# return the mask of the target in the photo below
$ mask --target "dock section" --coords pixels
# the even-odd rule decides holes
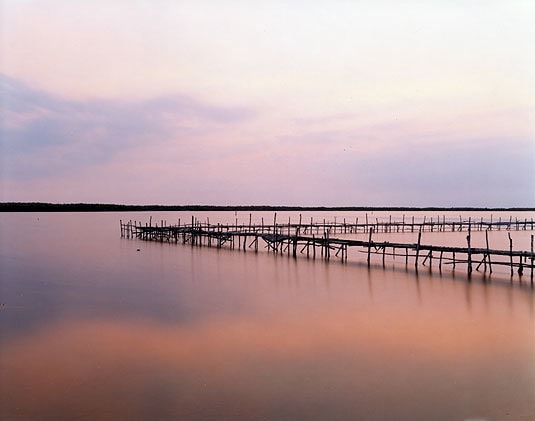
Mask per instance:
[[[534,248],[534,235],[531,233],[531,246],[529,251],[513,249],[513,241],[509,232],[509,250],[501,250],[489,248],[488,230],[533,230],[533,220],[485,221],[481,219],[477,221],[448,221],[444,220],[415,222],[413,218],[409,221],[385,221],[343,222],[317,222],[303,223],[301,216],[298,223],[278,224],[275,216],[272,224],[253,224],[250,217],[248,224],[212,224],[208,222],[201,222],[192,217],[191,223],[184,224],[179,220],[177,224],[170,225],[165,221],[153,224],[151,219],[146,224],[136,221],[120,222],[121,236],[125,238],[134,238],[142,240],[188,244],[192,246],[224,247],[246,251],[251,249],[258,253],[260,246],[272,252],[295,257],[299,254],[313,259],[320,258],[327,260],[335,259],[347,263],[349,249],[365,254],[367,264],[371,265],[372,255],[380,255],[383,266],[386,258],[401,258],[406,265],[413,264],[416,269],[420,266],[426,266],[430,268],[435,264],[440,272],[444,266],[450,265],[454,269],[458,266],[465,268],[469,277],[474,270],[492,273],[494,266],[507,266],[512,279],[516,273],[520,280],[528,273],[532,285],[535,259]],[[424,231],[466,231],[466,245],[457,247],[425,244],[420,241]],[[416,243],[404,243],[373,240],[374,233],[411,232],[418,232]],[[472,230],[485,231],[486,247],[471,247]],[[366,240],[352,239],[334,235],[367,233]]]

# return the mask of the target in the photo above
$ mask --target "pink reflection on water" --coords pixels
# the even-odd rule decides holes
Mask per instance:
[[[526,327],[506,319],[490,324],[484,313],[468,319],[454,313],[412,311],[407,313],[383,314],[376,312],[365,314],[345,305],[342,309],[320,310],[304,315],[287,312],[280,317],[220,320],[182,328],[141,322],[85,321],[60,324],[8,345],[2,351],[2,374],[11,381],[3,396],[2,411],[9,418],[67,419],[82,414],[97,419],[136,418],[140,412],[201,420],[215,410],[218,417],[275,416],[283,402],[292,402],[291,411],[318,419],[333,413],[349,419],[351,414],[376,418],[390,413],[451,415],[457,417],[480,411],[490,414],[498,414],[507,408],[527,411],[533,407],[533,368],[528,361],[533,356],[533,342],[526,341]],[[439,403],[445,395],[451,400],[465,401],[464,405],[450,409]],[[388,409],[380,407],[380,401],[388,396]],[[421,400],[417,412],[411,401],[417,397]],[[511,391],[513,384],[525,386],[524,390]],[[517,374],[513,380],[507,376],[512,367]],[[466,399],[466,392],[475,395]]]
[[[18,224],[12,250],[3,250],[14,258],[4,259],[3,274],[13,275],[38,262],[38,279],[28,273],[14,281],[2,278],[3,299],[10,298],[1,315],[14,326],[11,336],[4,336],[0,353],[0,415],[5,419],[212,419],[404,419],[529,418],[535,411],[535,379],[534,294],[530,288],[493,282],[484,283],[425,269],[417,272],[397,262],[384,268],[376,261],[370,269],[364,264],[315,261],[268,254],[120,240],[116,215],[51,218],[40,236]],[[17,314],[41,322],[16,330]],[[51,241],[58,222],[66,224]],[[21,260],[26,252],[31,255],[30,261]],[[108,229],[90,232],[97,225]],[[9,306],[15,296],[17,306]]]

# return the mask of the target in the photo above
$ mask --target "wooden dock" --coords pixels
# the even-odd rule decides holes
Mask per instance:
[[[165,220],[153,225],[152,220],[144,224],[136,221],[120,222],[121,236],[127,238],[135,238],[143,240],[189,244],[193,246],[224,247],[246,251],[251,248],[258,253],[260,243],[271,252],[297,257],[298,253],[314,259],[319,258],[327,260],[336,258],[343,262],[347,262],[349,248],[366,255],[366,263],[371,265],[371,255],[380,255],[384,266],[386,256],[403,258],[405,265],[414,264],[416,271],[420,265],[432,268],[434,263],[441,272],[443,265],[449,265],[454,269],[459,265],[466,268],[469,278],[474,270],[492,273],[494,266],[508,266],[512,281],[515,272],[521,281],[524,275],[528,273],[533,286],[534,258],[534,237],[532,233],[530,251],[513,250],[512,234],[508,233],[509,250],[490,249],[488,239],[488,230],[533,230],[534,226],[533,219],[498,221],[471,220],[447,221],[446,219],[415,222],[414,219],[397,221],[371,221],[339,222],[317,222],[303,223],[301,216],[298,223],[278,224],[275,215],[272,224],[253,224],[250,215],[248,224],[215,224],[210,224],[209,220],[201,222],[192,217],[191,223],[184,224],[179,220],[177,224],[169,225]],[[466,246],[458,247],[424,244],[420,240],[423,231],[466,231]],[[403,243],[384,241],[374,241],[373,233],[410,232],[418,232],[417,243]],[[471,247],[472,230],[485,232],[486,247]],[[332,236],[337,233],[344,234],[367,233],[367,240],[361,240]]]

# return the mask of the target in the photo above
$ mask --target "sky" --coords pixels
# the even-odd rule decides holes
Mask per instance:
[[[111,0],[75,1],[63,0],[0,0],[0,201],[88,202],[92,203],[343,206],[436,206],[535,207],[535,1],[317,0],[229,1]]]

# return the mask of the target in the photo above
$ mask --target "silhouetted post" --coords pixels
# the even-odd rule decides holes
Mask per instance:
[[[327,260],[330,260],[330,255],[329,238],[329,233],[327,230],[326,235],[326,240],[325,247],[326,247],[325,251]]]
[[[467,240],[468,250],[468,272],[469,278],[470,278],[472,271],[472,267],[471,248],[471,218],[469,218],[468,229],[468,234],[466,238]]]
[[[487,257],[489,265],[489,272],[492,273],[492,264],[489,249],[489,243],[488,234],[488,230],[484,233],[486,233],[486,241]],[[485,266],[485,271],[486,269],[486,264]]]
[[[371,250],[372,237],[373,231],[373,227],[370,227],[369,232],[368,247],[367,258],[367,262],[368,266],[370,266]]]
[[[415,267],[417,270],[418,264],[419,254],[421,241],[421,237],[422,233],[421,228],[418,234],[418,237],[416,250],[415,261]]]
[[[533,284],[534,263],[534,236],[532,233],[531,238],[531,275],[530,273],[531,284]]]
[[[510,248],[510,272],[511,278],[513,275],[513,253],[512,255],[513,249],[513,242],[510,233],[508,233],[508,236]]]

